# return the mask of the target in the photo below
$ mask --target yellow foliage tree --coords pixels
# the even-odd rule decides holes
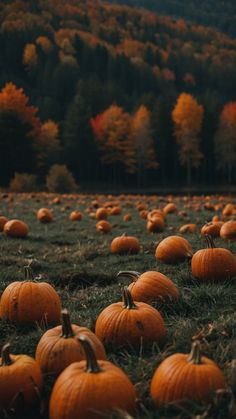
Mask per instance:
[[[191,182],[191,171],[192,167],[199,167],[201,161],[203,156],[199,148],[199,135],[201,130],[203,118],[204,110],[202,105],[199,105],[192,95],[183,93],[179,96],[175,107],[172,112],[172,116],[175,126],[175,134],[177,142],[179,146],[179,153],[180,161],[182,165],[187,167],[187,179],[189,185]]]
[[[35,147],[37,154],[37,158],[38,166],[41,167],[45,165],[46,163],[50,162],[50,158],[56,154],[60,150],[59,131],[59,127],[53,120],[49,120],[41,125],[40,133],[35,142]]]
[[[26,44],[26,45],[24,49],[23,56],[23,64],[30,70],[31,70],[37,66],[38,58],[37,52],[35,44],[30,43]]]

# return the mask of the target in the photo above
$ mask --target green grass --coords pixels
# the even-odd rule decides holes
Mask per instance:
[[[188,219],[181,218],[176,214],[168,214],[166,227],[163,233],[151,234],[146,231],[146,221],[140,218],[136,206],[137,201],[145,202],[149,209],[163,207],[168,199],[164,197],[154,198],[146,196],[129,198],[121,197],[122,214],[108,218],[113,225],[112,231],[105,235],[97,233],[95,228],[96,220],[90,217],[85,210],[90,206],[93,199],[98,199],[101,205],[112,197],[101,196],[63,196],[60,205],[52,205],[52,196],[35,195],[31,198],[27,195],[13,195],[12,199],[2,196],[0,200],[0,213],[10,218],[19,218],[28,223],[31,231],[26,239],[11,239],[0,233],[0,293],[11,282],[24,279],[24,266],[30,263],[35,275],[55,286],[61,298],[63,306],[69,310],[73,322],[94,329],[96,319],[101,310],[111,303],[121,300],[121,287],[130,283],[128,278],[115,278],[119,270],[135,270],[142,273],[148,270],[158,270],[171,278],[180,289],[181,295],[179,301],[153,304],[161,313],[166,323],[168,334],[162,345],[153,344],[151,348],[111,348],[107,348],[108,359],[120,366],[130,377],[136,387],[139,399],[136,418],[196,418],[200,419],[211,418],[236,418],[236,282],[232,281],[219,284],[200,284],[191,276],[191,262],[187,261],[178,265],[165,265],[154,258],[155,247],[161,239],[176,232],[181,225],[190,222],[196,222],[199,228],[212,217],[213,213],[204,209],[204,200],[201,201],[201,210],[197,212],[187,207]],[[202,339],[202,347],[204,354],[215,361],[223,369],[228,385],[227,393],[216,395],[212,403],[208,405],[197,405],[190,402],[183,406],[172,405],[158,410],[154,407],[149,396],[149,387],[151,378],[156,368],[163,359],[176,352],[189,353],[192,337],[201,333]],[[34,356],[36,345],[44,330],[36,326],[28,327],[17,326],[0,319],[0,345],[10,341],[13,353],[23,353]],[[110,244],[113,238],[124,233],[138,237],[142,245],[141,252],[137,255],[116,256],[110,253]],[[30,418],[47,418],[47,403],[53,383],[53,377],[45,377],[42,412],[31,411],[23,416]],[[54,221],[47,225],[40,224],[36,218],[36,210],[45,206],[54,209]],[[205,246],[197,233],[184,235],[190,242],[194,251]],[[72,222],[68,220],[69,213],[75,209],[80,209],[84,215],[82,221]],[[215,245],[227,248],[235,252],[235,243],[229,244],[218,238]],[[186,203],[180,196],[174,199],[179,210],[183,210]],[[132,214],[132,220],[127,223],[122,220],[123,215],[128,212]],[[211,197],[213,203],[219,202],[217,197]],[[121,414],[113,417],[129,417]],[[233,200],[225,198],[225,203]],[[195,204],[193,198],[189,204]]]

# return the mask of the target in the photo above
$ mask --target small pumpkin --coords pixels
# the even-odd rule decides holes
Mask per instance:
[[[20,220],[16,219],[15,219],[7,221],[4,225],[3,231],[8,237],[17,238],[24,238],[28,235],[29,231],[29,229],[28,225],[24,222]]]
[[[81,221],[82,219],[82,213],[79,211],[72,211],[69,216],[69,220],[74,221]]]
[[[107,218],[108,216],[108,210],[106,208],[102,207],[101,207],[97,209],[95,214],[95,218],[98,220],[102,220]]]
[[[197,230],[197,225],[194,223],[188,223],[190,224],[186,224],[182,225],[179,229],[179,231],[181,234],[188,233],[195,233]]]
[[[45,282],[34,282],[32,276],[30,269],[26,266],[25,273],[26,280],[22,281],[17,281],[10,283],[2,293],[0,301],[0,317],[19,324],[34,324],[35,322],[58,323],[60,322],[60,317],[61,305],[59,296],[53,287],[49,284]]]
[[[33,358],[26,355],[16,355],[10,354],[10,344],[8,343],[3,346],[0,361],[0,405],[1,409],[8,410],[13,409],[17,411],[20,407],[22,407],[24,410],[32,406],[39,401],[39,396],[43,383],[43,377],[39,365]],[[17,403],[17,398],[21,398],[22,402],[22,406]]]
[[[119,368],[110,362],[105,360],[97,360],[92,345],[87,337],[82,334],[78,336],[79,343],[83,346],[86,357],[86,361],[74,362],[62,372],[56,381],[52,391],[49,407],[49,415],[50,419],[97,419],[105,417],[114,409],[118,409],[134,415],[135,409],[136,392],[133,385],[127,375]]]
[[[111,231],[112,230],[112,226],[108,221],[104,220],[99,220],[101,221],[98,221],[96,225],[96,229],[98,232],[107,233]]]
[[[47,208],[40,208],[37,212],[37,219],[42,223],[48,223],[52,221],[53,219],[53,215],[51,210]]]
[[[131,214],[129,213],[125,214],[123,217],[123,221],[126,222],[130,221],[132,218]]]
[[[225,216],[231,216],[234,212],[235,208],[234,204],[230,203],[229,203],[223,208],[222,213],[222,215]]]
[[[166,214],[173,213],[177,211],[177,208],[175,204],[173,203],[168,203],[163,209],[164,214]]]
[[[114,303],[105,308],[99,315],[96,322],[95,331],[96,334],[103,343],[117,345],[125,345],[129,344],[135,346],[140,345],[142,341],[144,345],[151,344],[154,342],[160,343],[166,335],[166,328],[161,314],[153,307],[143,302],[134,302],[131,294],[127,287],[124,287],[123,292],[123,301],[121,302]]]
[[[219,281],[229,279],[236,275],[236,259],[234,255],[228,250],[224,248],[216,248],[213,241],[212,236],[204,235],[207,242],[207,248],[198,250],[193,256],[191,263],[192,273],[194,277],[201,281]]]
[[[220,235],[220,231],[223,224],[223,221],[211,221],[213,222],[206,223],[201,229],[201,236],[208,235],[209,235],[212,237],[217,237]]]
[[[4,225],[8,222],[8,219],[4,216],[0,216],[0,231],[1,233],[4,229]]]
[[[147,303],[158,300],[162,300],[175,299],[179,298],[180,294],[178,289],[173,282],[166,276],[159,272],[155,271],[148,271],[141,274],[135,271],[120,271],[117,275],[117,277],[124,276],[132,279],[133,281],[128,288],[134,300],[137,301],[147,302]]]
[[[114,253],[122,255],[125,254],[135,254],[139,253],[140,249],[140,245],[139,241],[136,237],[123,235],[121,236],[116,237],[112,240],[111,247],[111,252]]]
[[[122,211],[122,208],[119,206],[115,206],[111,208],[110,211],[109,215],[120,215]]]
[[[83,348],[78,341],[77,336],[81,333],[89,338],[94,351],[98,359],[106,359],[106,354],[103,345],[94,333],[87,328],[76,325],[71,323],[68,311],[65,309],[61,311],[62,320],[62,324],[46,331],[41,338],[36,349],[35,357],[41,368],[44,373],[54,374],[58,375],[68,366],[72,363],[78,361],[85,359],[85,356]]]
[[[168,357],[159,365],[154,374],[151,383],[150,391],[152,399],[158,407],[170,403],[177,403],[186,400],[191,400],[197,402],[209,402],[217,389],[226,389],[226,383],[222,372],[215,362],[204,356],[201,356],[200,349],[200,343],[196,340],[192,345],[192,349],[190,354],[177,353]]]
[[[236,241],[236,221],[232,220],[230,220],[222,224],[220,231],[220,237],[230,242]]]
[[[163,231],[165,226],[164,219],[163,217],[157,216],[153,216],[152,218],[147,221],[147,223],[146,227],[148,231],[154,233],[161,232]]]
[[[185,238],[178,236],[174,235],[166,238],[161,241],[158,245],[156,249],[155,254],[156,259],[168,264],[174,264],[182,262],[186,259],[192,257],[192,248],[189,242]]]

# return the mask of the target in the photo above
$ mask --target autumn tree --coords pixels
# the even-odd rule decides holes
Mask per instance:
[[[190,94],[182,93],[179,97],[176,104],[175,108],[172,112],[172,116],[175,126],[175,134],[177,142],[179,146],[179,152],[180,162],[182,165],[187,167],[187,181],[189,185],[191,182],[191,173],[192,167],[198,168],[200,164],[203,156],[199,148],[199,135],[201,130],[204,110],[203,111],[203,106],[199,105],[197,101]]]
[[[218,170],[223,170],[227,174],[228,182],[231,183],[233,178],[233,173],[236,167],[236,102],[228,102],[224,107],[221,113],[219,123],[218,129],[215,136],[215,147],[216,165]]]
[[[40,121],[36,115],[38,109],[28,104],[29,98],[24,94],[23,89],[19,89],[12,83],[7,83],[0,93],[0,181],[2,185],[6,185],[15,172],[32,172],[34,168],[35,154],[33,147],[33,141],[38,135],[40,131]]]
[[[134,141],[135,153],[136,167],[138,178],[138,185],[141,186],[145,182],[146,174],[147,169],[155,169],[158,165],[156,161],[154,148],[153,144],[151,127],[150,120],[150,113],[148,109],[143,105],[141,105],[136,112],[133,118],[131,128],[131,135]]]
[[[58,155],[60,148],[59,131],[59,127],[53,120],[49,120],[44,123],[41,126],[40,132],[38,136],[34,142],[34,147],[37,153],[37,164],[39,168],[43,168],[47,167],[55,162],[56,158]]]
[[[30,71],[36,67],[37,65],[38,57],[36,47],[36,45],[32,43],[27,43],[24,49],[23,56],[23,63],[29,71]]]
[[[98,147],[101,153],[101,161],[106,165],[111,165],[113,168],[114,181],[117,181],[122,167],[127,173],[135,173],[135,151],[134,142],[132,141],[130,129],[132,121],[131,115],[123,110],[124,109],[116,105],[111,105],[108,109],[94,119],[90,121],[97,139]]]

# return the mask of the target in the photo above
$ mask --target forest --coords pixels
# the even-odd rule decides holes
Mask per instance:
[[[236,60],[236,40],[229,36],[212,28],[190,23],[188,11],[195,1],[188,2],[184,18],[168,16],[127,6],[88,0],[51,0],[29,1],[17,0],[11,2],[3,0],[0,4],[0,187],[6,187],[17,172],[37,176],[38,184],[43,184],[50,168],[56,164],[65,165],[80,185],[105,184],[136,186],[160,186],[192,184],[197,185],[213,185],[232,183],[236,180],[236,80],[235,76]],[[168,1],[165,10],[154,9],[162,13],[175,14],[170,6],[181,2]],[[226,15],[234,17],[233,2],[227,2],[229,8]],[[207,0],[204,4],[206,11],[211,2]],[[212,25],[219,26],[215,20],[212,14]],[[200,13],[200,7],[195,11]]]

